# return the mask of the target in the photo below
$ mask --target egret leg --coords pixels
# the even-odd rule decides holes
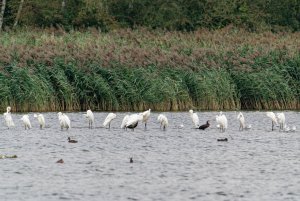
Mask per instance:
[[[274,129],[274,124],[272,120],[272,132]]]

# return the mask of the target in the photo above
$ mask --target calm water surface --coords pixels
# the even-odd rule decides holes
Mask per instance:
[[[212,126],[204,131],[194,129],[188,113],[165,113],[169,120],[169,128],[165,131],[160,130],[156,120],[159,113],[152,113],[146,131],[141,123],[134,131],[120,129],[121,122],[126,113],[117,113],[117,117],[112,123],[112,129],[99,128],[108,113],[94,113],[96,129],[88,129],[88,124],[84,119],[82,113],[67,113],[71,120],[72,128],[68,131],[61,131],[59,125],[56,113],[44,113],[47,125],[44,130],[39,130],[37,120],[33,118],[33,114],[29,113],[33,129],[25,131],[20,120],[22,114],[12,114],[16,127],[9,130],[4,126],[4,121],[0,126],[0,154],[17,155],[17,159],[0,159],[0,200],[174,200],[250,200],[263,200],[270,201],[283,200],[296,201],[300,200],[300,138],[299,131],[288,133],[276,131],[271,132],[271,121],[266,117],[264,112],[244,112],[247,123],[252,124],[252,130],[242,132],[238,131],[237,112],[225,112],[229,122],[229,129],[224,133],[220,133],[216,128],[215,116],[218,112],[198,112],[201,124],[210,118]],[[285,112],[287,124],[296,125],[300,129],[300,112]],[[79,141],[76,145],[67,142],[68,136]],[[219,137],[227,137],[229,142],[216,142]],[[55,163],[62,158],[66,162],[62,164]],[[134,163],[129,163],[129,157],[133,157]],[[177,126],[184,124],[182,130]]]

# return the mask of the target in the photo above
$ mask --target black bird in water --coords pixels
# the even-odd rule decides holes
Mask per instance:
[[[134,158],[130,157],[130,163],[133,163],[133,159]]]
[[[79,141],[75,140],[71,140],[70,136],[69,138],[68,136],[68,142],[71,143],[77,143]]]
[[[130,129],[134,130],[134,128],[136,128],[138,124],[138,122],[136,122],[132,124],[127,126],[126,128],[130,128]]]
[[[207,123],[200,126],[199,125],[199,129],[204,130],[210,126],[209,121],[209,120],[206,122]]]
[[[226,141],[227,143],[228,139],[229,138],[220,138],[216,140],[219,141]]]

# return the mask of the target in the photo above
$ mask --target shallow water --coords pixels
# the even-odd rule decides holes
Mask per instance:
[[[39,130],[37,120],[33,118],[33,114],[29,114],[33,128],[25,131],[20,120],[22,114],[13,114],[16,127],[8,130],[3,123],[0,127],[0,154],[17,155],[17,159],[0,159],[0,196],[1,200],[151,200],[256,200],[300,200],[300,138],[299,131],[288,133],[276,131],[271,132],[271,121],[266,117],[264,112],[244,112],[247,124],[252,124],[252,130],[240,132],[235,112],[225,112],[229,122],[229,129],[224,133],[220,133],[216,128],[215,116],[218,112],[198,112],[201,124],[211,119],[211,127],[205,131],[194,129],[188,113],[165,113],[169,120],[169,126],[166,131],[160,130],[156,119],[159,113],[152,113],[146,131],[141,123],[134,131],[120,129],[121,122],[126,113],[117,113],[117,117],[112,123],[112,129],[99,128],[104,120],[107,113],[95,113],[96,129],[88,129],[88,124],[84,119],[82,113],[68,113],[72,128],[68,131],[60,131],[56,113],[44,113],[47,125],[44,130]],[[300,129],[300,112],[285,112],[287,124],[296,125]],[[68,135],[79,141],[76,145],[67,142]],[[215,139],[227,136],[229,142],[219,142]],[[61,164],[55,162],[62,158],[65,163]],[[133,163],[129,163],[129,157],[133,157]],[[182,130],[177,126],[184,124]]]

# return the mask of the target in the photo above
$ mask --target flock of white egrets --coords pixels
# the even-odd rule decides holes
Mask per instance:
[[[137,126],[139,121],[141,121],[145,123],[145,127],[146,129],[148,118],[149,120],[151,109],[150,109],[146,111],[138,114],[126,115],[123,120],[122,123],[121,128],[127,129],[128,128],[133,129]],[[70,129],[71,127],[71,122],[69,118],[65,113],[59,112],[58,114],[58,118],[60,125],[61,129]],[[13,121],[13,119],[11,115],[11,107],[9,106],[8,105],[7,110],[4,114],[4,116],[5,122],[8,128],[14,127],[15,125]],[[84,113],[84,117],[88,120],[89,126],[89,128],[93,128],[94,124],[94,115],[92,111],[88,109],[85,115]],[[116,114],[112,113],[109,113],[105,119],[103,123],[103,127],[107,127],[107,125],[109,129],[111,124],[112,120],[116,118]],[[23,115],[21,119],[24,125],[25,129],[26,130],[32,128],[31,123],[28,115],[26,114],[27,115]],[[45,119],[43,115],[44,114],[34,114],[34,116],[38,121],[41,129],[45,128]],[[165,115],[161,114],[160,116],[159,114],[158,120],[163,128],[165,130],[168,125],[168,120]]]
[[[274,112],[266,112],[266,116],[270,118],[272,122],[272,132],[274,129],[274,125],[279,126],[279,131],[290,132],[296,131],[296,126],[294,125],[290,128],[291,127],[287,126],[284,113],[277,113],[276,116]],[[221,112],[216,116],[217,128],[219,128],[221,132],[225,132],[225,131],[228,127],[228,122],[226,116]],[[195,128],[203,129],[203,130],[209,127],[209,122],[208,120],[206,124],[200,126],[199,121],[199,119],[197,113],[194,113],[193,110],[189,110],[190,116],[195,126]],[[239,129],[240,130],[247,130],[252,128],[251,124],[246,124],[245,118],[241,111],[237,116],[237,118],[240,124]]]
[[[128,128],[134,130],[137,126],[139,122],[145,123],[145,129],[147,126],[147,122],[150,116],[151,108],[141,113],[138,113],[125,116],[122,121],[121,126],[122,129],[126,129]],[[296,130],[296,126],[288,127],[285,122],[285,117],[284,113],[277,113],[276,115],[272,112],[266,112],[266,116],[270,118],[272,122],[272,132],[274,129],[274,125],[279,126],[279,130],[287,132]],[[221,112],[216,116],[217,128],[219,128],[221,132],[225,132],[228,127],[228,122],[226,116]],[[196,129],[200,129],[204,130],[210,126],[209,119],[206,124],[200,125],[199,122],[199,118],[197,114],[193,110],[189,110],[189,114]],[[71,129],[71,122],[69,118],[65,113],[59,112],[58,117],[61,129]],[[8,128],[15,127],[11,114],[11,107],[7,106],[7,112],[4,113],[5,122]],[[239,130],[244,130],[251,129],[251,124],[247,125],[244,117],[242,113],[240,112],[237,117],[240,124]],[[168,119],[164,114],[159,114],[157,120],[160,124],[160,128],[164,130],[169,126]],[[89,128],[94,128],[94,115],[91,110],[87,110],[86,114],[83,116],[88,120]],[[118,116],[113,113],[109,113],[105,119],[103,123],[103,127],[110,127],[111,122]],[[34,114],[34,116],[38,121],[41,129],[45,128],[45,119],[43,114]],[[25,129],[30,129],[32,126],[28,115],[23,115],[21,119],[23,122]],[[183,129],[183,123],[178,127]]]

